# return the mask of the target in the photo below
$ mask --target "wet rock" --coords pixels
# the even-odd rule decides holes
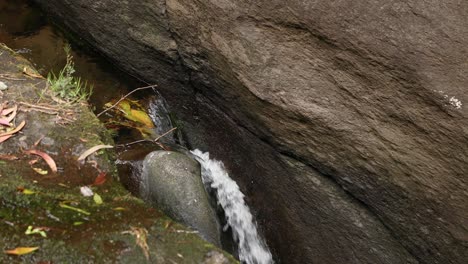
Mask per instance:
[[[350,1],[200,1],[178,0],[159,1],[149,9],[129,9],[128,1],[65,1],[38,1],[107,55],[118,61],[127,70],[147,80],[167,82],[167,78],[185,80],[189,72],[190,86],[196,88],[198,106],[191,105],[192,97],[182,102],[177,96],[172,107],[201,132],[189,142],[196,147],[203,145],[219,159],[234,160],[228,167],[251,196],[261,222],[267,223],[266,234],[276,251],[287,263],[407,263],[409,259],[423,263],[464,263],[468,256],[468,202],[466,176],[468,172],[468,111],[463,102],[468,102],[467,25],[468,2],[464,1],[405,1],[366,1],[358,3]],[[155,27],[177,53],[164,51],[163,42],[144,45],[145,37],[129,39],[135,30],[153,37]],[[350,225],[357,213],[373,225],[365,225],[361,220]],[[118,16],[110,16],[114,9],[123,10]],[[329,182],[318,188],[312,188],[317,182]],[[147,5],[149,1],[140,0],[132,2]],[[176,70],[183,64],[186,71]],[[336,210],[344,206],[352,210]],[[157,26],[144,29],[149,23]],[[160,63],[148,66],[148,61]],[[158,69],[162,63],[169,67]],[[192,121],[194,114],[200,121]]]
[[[210,204],[208,197],[201,179],[201,169],[199,163],[186,155],[181,153],[169,151],[156,151],[147,155],[143,163],[140,192],[143,198],[163,211],[170,217],[199,231],[202,237],[214,244],[220,245],[220,235],[218,223],[216,215]]]
[[[211,251],[207,253],[204,260],[202,264],[228,264],[229,262],[229,260],[222,254],[216,251]]]

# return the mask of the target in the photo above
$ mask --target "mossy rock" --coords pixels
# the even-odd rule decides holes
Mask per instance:
[[[77,161],[77,157],[88,148],[101,144],[113,144],[109,134],[91,111],[86,103],[70,105],[62,105],[49,96],[45,78],[23,74],[24,66],[33,71],[31,64],[4,46],[0,46],[0,81],[9,86],[2,93],[0,102],[19,106],[15,124],[25,121],[25,127],[11,138],[0,144],[0,250],[0,263],[181,263],[202,263],[216,252],[224,255],[227,263],[236,262],[231,256],[202,239],[192,230],[173,221],[156,209],[150,207],[128,193],[117,179],[112,150],[104,150],[90,156],[85,163],[81,164]],[[30,162],[36,158],[25,154],[24,150],[39,150],[51,156],[57,164],[58,172],[53,172],[41,158],[31,166]],[[97,176],[102,173],[106,174],[106,182],[90,188],[103,199],[103,204],[97,204],[92,197],[84,197],[80,191],[80,187],[93,185]],[[21,256],[9,255],[3,252],[18,247],[40,247],[35,252]],[[29,226],[43,229],[47,237],[43,237],[39,234],[25,235]],[[33,168],[39,168],[45,175],[38,174]],[[70,209],[77,208],[83,211]]]

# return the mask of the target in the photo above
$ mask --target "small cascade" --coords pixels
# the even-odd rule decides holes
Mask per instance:
[[[202,179],[204,183],[215,189],[218,202],[224,210],[227,220],[227,224],[232,228],[233,236],[238,244],[239,250],[239,258],[242,263],[253,264],[269,264],[273,263],[272,256],[266,244],[259,235],[251,213],[249,207],[245,204],[244,195],[240,190],[236,182],[230,178],[222,162],[215,160],[209,159],[209,153],[204,153],[197,149],[191,152],[200,163],[202,168]]]

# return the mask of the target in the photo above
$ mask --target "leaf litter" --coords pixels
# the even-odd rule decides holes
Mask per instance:
[[[112,148],[114,147],[110,145],[96,145],[85,151],[78,157],[78,161],[81,162],[85,160],[88,156],[101,149],[105,149]]]
[[[131,234],[136,237],[135,238],[137,245],[142,249],[145,256],[148,261],[149,259],[149,247],[147,243],[147,240],[148,232],[145,228],[137,227],[131,227],[131,230],[122,232],[122,234]]]
[[[28,150],[23,152],[27,154],[37,155],[44,159],[44,160],[48,165],[52,171],[53,173],[57,172],[57,167],[55,162],[47,153],[37,150]]]
[[[39,247],[17,247],[17,248],[9,250],[5,250],[4,253],[12,255],[23,255],[31,253],[39,249]]]
[[[93,186],[101,185],[105,183],[107,179],[106,176],[107,175],[106,172],[101,172],[96,178],[92,185]]]

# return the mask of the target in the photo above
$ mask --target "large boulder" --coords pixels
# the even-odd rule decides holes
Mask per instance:
[[[214,1],[173,0],[147,1],[35,0],[131,73],[147,80],[165,83],[178,79],[195,88],[199,105],[191,105],[192,98],[175,97],[171,106],[187,121],[193,115],[200,117],[194,126],[201,132],[190,141],[197,147],[202,142],[216,158],[234,161],[227,165],[249,195],[255,198],[251,202],[257,210],[260,223],[269,222],[265,227],[268,240],[281,259],[290,263],[464,263],[468,257],[468,200],[466,176],[468,172],[468,91],[468,67],[466,60],[468,45],[468,2],[455,0],[365,1]],[[174,87],[182,87],[176,82],[168,86],[165,92],[170,104]],[[221,119],[225,127],[220,128]]]
[[[140,193],[143,199],[165,212],[168,216],[193,228],[200,232],[201,236],[213,244],[220,245],[220,230],[216,214],[211,205],[202,181],[200,164],[193,159],[182,153],[170,151],[154,151],[147,155],[143,162],[141,177]]]

